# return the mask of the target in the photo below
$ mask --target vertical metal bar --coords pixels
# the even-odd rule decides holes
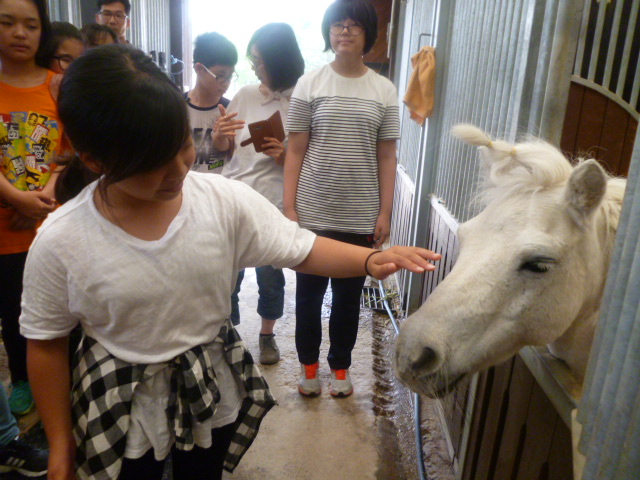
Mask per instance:
[[[509,94],[512,88],[514,67],[518,53],[517,48],[518,42],[517,40],[520,36],[521,17],[524,6],[522,2],[512,2],[515,4],[513,13],[509,23],[511,27],[509,35],[507,53],[507,61],[505,67],[504,83],[501,94],[500,110],[496,129],[492,132],[504,139],[507,128],[507,121],[509,113],[511,110],[512,100]]]
[[[470,48],[464,48],[465,44],[463,41],[457,41],[461,31],[465,32],[470,40],[476,38],[481,27],[478,22],[473,22],[474,15],[457,15],[453,17],[454,26],[451,40],[452,46],[450,66],[451,72],[446,89],[456,92],[467,92],[471,87],[471,83],[475,73],[469,72],[473,64],[472,60],[475,52]],[[456,95],[449,101],[441,122],[443,134],[440,140],[442,147],[437,161],[439,165],[438,176],[434,185],[434,191],[439,195],[448,200],[451,196],[451,190],[454,184],[453,180],[459,173],[454,166],[456,156],[453,150],[451,139],[447,131],[451,123],[450,117],[454,117],[455,121],[466,117],[464,110],[466,104]],[[456,12],[476,12],[476,4],[468,0],[457,5]],[[451,61],[458,58],[458,61]]]
[[[549,33],[554,37],[550,50],[550,59],[548,71],[542,82],[545,86],[544,97],[540,99],[541,104],[539,123],[539,135],[554,145],[559,146],[561,140],[567,102],[571,83],[570,76],[577,46],[575,39],[580,27],[580,20],[582,16],[583,0],[563,0],[558,3],[556,14],[557,22],[554,31]]]
[[[458,3],[452,20],[454,25],[451,36],[451,51],[449,61],[450,73],[446,88],[452,91],[464,91],[468,88],[469,76],[468,68],[473,52],[469,50],[464,50],[462,42],[457,42],[457,32],[465,30],[471,39],[475,37],[478,26],[469,21],[468,17],[456,14],[458,11],[463,12],[470,8],[475,12],[475,5],[469,5],[470,1]],[[441,119],[440,125],[444,134],[440,138],[441,149],[438,160],[438,174],[432,191],[444,198],[449,198],[450,183],[443,179],[448,178],[452,180],[456,174],[453,164],[454,157],[449,136],[444,133],[450,122],[449,117],[460,118],[463,105],[456,97],[451,97]],[[455,58],[460,59],[456,62],[450,61]]]
[[[506,37],[509,30],[501,28],[493,67],[494,79],[492,86],[492,92],[491,97],[493,100],[490,106],[487,110],[487,114],[483,123],[485,129],[494,133],[496,112],[500,110],[500,105],[503,100],[501,93],[505,75],[503,60],[504,58],[504,51],[507,46]],[[500,25],[509,25],[508,20],[513,10],[512,5],[514,3],[507,0],[503,0],[500,7]]]
[[[586,40],[590,15],[591,7],[591,0],[585,0],[584,2],[585,4],[581,23],[581,27],[578,39],[578,45],[575,64],[574,67],[574,75],[581,75],[582,68],[582,64],[585,56]]]
[[[449,79],[449,63],[452,34],[452,17],[456,7],[456,0],[438,2],[439,14],[437,20],[436,45],[439,57],[444,60],[437,69],[434,113],[429,122],[429,127],[425,133],[424,145],[430,146],[424,150],[419,172],[412,219],[417,219],[428,214],[430,206],[429,195],[433,190],[438,165],[442,120],[447,104],[447,92],[446,85]],[[409,294],[408,311],[412,311],[418,308],[422,299],[421,294],[422,279],[420,275],[411,273],[409,277]],[[421,246],[426,245],[426,233],[429,226],[424,222],[416,222],[415,226],[412,226],[412,245]]]
[[[611,34],[608,40],[607,58],[605,68],[604,77],[602,82],[602,86],[610,90],[610,83],[613,64],[615,57],[616,46],[618,40],[620,23],[622,15],[622,8],[624,4],[623,1],[617,1],[615,8]]]
[[[596,25],[593,44],[590,59],[589,69],[587,78],[592,81],[594,81],[599,55],[605,16],[608,2],[602,1],[599,5],[598,15]]]
[[[482,1],[481,5],[483,17],[481,35],[477,42],[474,46],[477,54],[477,61],[480,67],[472,89],[469,93],[472,93],[473,105],[470,117],[471,123],[481,126],[483,111],[486,107],[487,90],[491,80],[492,70],[490,51],[498,27],[495,13],[496,3],[492,1]],[[459,179],[455,193],[455,200],[450,203],[455,216],[462,221],[469,217],[468,199],[475,177],[475,164],[468,160],[477,158],[475,152],[471,152],[468,146],[460,144],[465,154],[460,159],[462,163],[460,167],[462,174]],[[488,36],[485,31],[489,32]]]
[[[520,116],[521,120],[520,127],[524,127],[529,134],[539,135],[540,121],[544,98],[547,85],[548,74],[551,62],[551,51],[555,40],[554,33],[557,21],[558,0],[546,0],[544,7],[539,9],[534,15],[534,24],[527,48],[528,63],[526,75],[523,79],[523,104]]]
[[[518,132],[520,110],[521,110],[523,87],[527,75],[528,47],[531,37],[534,20],[533,15],[535,11],[536,4],[535,0],[528,0],[520,18],[520,35],[517,40],[516,61],[514,65],[514,76],[511,87],[510,98],[513,106],[510,110],[507,119],[507,124],[505,130],[505,137],[513,140]]]
[[[622,98],[630,60],[630,54],[633,41],[634,30],[633,26],[637,24],[639,6],[640,2],[636,1],[633,1],[629,17],[629,20],[622,57],[623,61],[621,63],[620,72],[618,77],[618,81],[615,93]]]
[[[482,123],[480,119],[486,106],[488,78],[492,69],[490,53],[495,33],[494,25],[497,25],[494,3],[483,0],[475,0],[474,11],[465,13],[473,23],[477,26],[474,37],[467,41],[463,32],[459,33],[461,40],[461,48],[471,50],[471,56],[464,66],[467,71],[468,82],[463,91],[463,95],[456,99],[460,105],[463,113],[461,117],[452,119],[447,123],[448,128],[459,121],[463,120],[478,125]],[[450,184],[450,196],[447,200],[449,209],[457,218],[466,218],[468,214],[468,187],[475,177],[475,151],[468,146],[450,136],[448,130],[446,134],[454,152],[449,160],[454,173],[451,178],[443,180]]]
[[[629,103],[633,108],[637,110],[638,97],[639,93],[640,85],[640,59],[638,59],[636,66],[636,72],[635,70],[634,80],[631,92],[631,95]]]

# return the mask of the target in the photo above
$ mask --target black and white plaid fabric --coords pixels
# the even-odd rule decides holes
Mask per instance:
[[[143,379],[147,365],[127,363],[112,356],[95,339],[85,336],[74,358],[72,397],[72,415],[74,426],[74,434],[78,447],[76,458],[78,477],[82,479],[111,480],[119,476],[126,445],[126,437],[129,426],[133,395],[136,385]],[[167,414],[174,427],[177,448],[190,451],[195,445],[191,428],[195,420],[201,422],[213,416],[220,397],[211,360],[205,346],[198,346],[177,357],[168,364],[172,368],[170,405]],[[226,360],[246,391],[246,395],[236,422],[236,431],[225,460],[225,469],[232,472],[257,435],[260,424],[265,415],[276,403],[264,379],[236,330],[227,320],[215,341],[223,344]]]

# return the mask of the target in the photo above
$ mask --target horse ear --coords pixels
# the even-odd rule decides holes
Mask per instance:
[[[590,159],[577,166],[573,171],[568,181],[565,194],[570,213],[579,226],[583,226],[587,220],[600,204],[606,191],[608,177],[603,168],[599,165],[597,161]]]

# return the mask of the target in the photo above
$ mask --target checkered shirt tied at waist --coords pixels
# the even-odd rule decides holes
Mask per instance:
[[[134,390],[143,378],[147,365],[127,363],[111,355],[94,339],[84,336],[82,343],[74,358],[72,397],[72,417],[75,437],[78,448],[76,455],[77,472],[80,479],[110,480],[119,476],[126,445],[126,437],[129,426]],[[203,422],[214,415],[220,396],[207,345],[195,347],[167,363],[171,369],[171,392],[168,411],[168,418],[175,431],[176,447],[182,450],[191,450],[195,445],[191,427],[194,421]],[[232,472],[257,435],[261,421],[276,402],[254,361],[235,328],[227,321],[222,327],[214,343],[222,343],[225,358],[233,373],[244,387],[246,394],[236,421],[236,430],[225,459],[224,469]]]

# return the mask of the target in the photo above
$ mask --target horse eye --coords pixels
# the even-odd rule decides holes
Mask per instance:
[[[519,270],[526,270],[535,273],[546,273],[550,268],[550,263],[537,261],[527,261],[520,266]]]

